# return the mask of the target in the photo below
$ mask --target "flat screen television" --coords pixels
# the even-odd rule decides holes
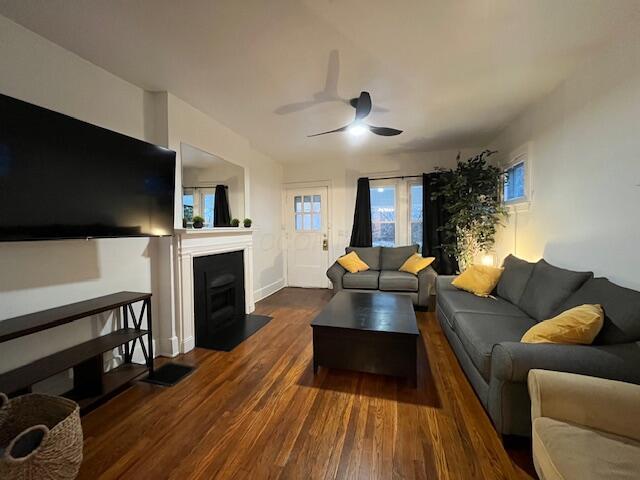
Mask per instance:
[[[16,241],[108,237],[138,237],[171,235],[174,227],[175,152],[0,94],[0,241]]]

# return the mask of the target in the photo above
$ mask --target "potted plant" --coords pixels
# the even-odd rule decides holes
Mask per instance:
[[[193,219],[193,227],[198,229],[203,228],[204,224],[204,218],[200,216],[194,216]]]
[[[234,227],[238,227],[240,223],[239,219],[235,218],[233,218],[230,223],[231,226]]]
[[[245,228],[250,228],[252,225],[252,220],[250,218],[246,218],[243,220],[243,224]]]
[[[456,258],[461,271],[465,270],[479,253],[491,251],[494,244],[497,227],[508,214],[500,198],[500,190],[505,180],[502,170],[488,162],[486,158],[497,152],[486,150],[466,161],[461,161],[458,154],[456,169],[442,170],[435,191],[435,196],[443,198],[448,219],[441,229],[444,240],[442,246],[446,252]]]

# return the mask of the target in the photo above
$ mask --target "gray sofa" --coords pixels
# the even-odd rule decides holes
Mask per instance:
[[[435,301],[435,281],[437,274],[430,266],[422,270],[416,275],[398,270],[407,259],[418,251],[418,245],[401,247],[346,247],[346,253],[353,251],[371,268],[367,271],[355,273],[348,273],[339,263],[335,262],[327,271],[327,275],[332,282],[334,291],[345,289],[357,291],[370,291],[375,290],[406,294],[411,296],[414,306],[433,309]]]
[[[452,276],[440,276],[437,280],[437,317],[463,369],[480,400],[488,412],[497,431],[502,434],[527,436],[531,435],[530,402],[527,386],[527,374],[532,369],[555,370],[640,384],[640,293],[616,285],[603,278],[594,278],[592,272],[575,272],[555,267],[542,260],[533,264],[509,255],[504,263],[504,271],[493,297],[483,298],[457,289],[451,285]],[[530,327],[563,311],[585,303],[602,304],[605,314],[605,325],[592,345],[526,344],[520,342],[521,337]]]

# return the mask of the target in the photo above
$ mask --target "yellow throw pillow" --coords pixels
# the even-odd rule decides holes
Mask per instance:
[[[546,343],[569,344],[591,344],[602,328],[604,320],[604,313],[601,305],[595,305],[585,304],[568,310],[551,319],[543,321],[530,328],[522,337],[521,342],[526,343]]]
[[[453,280],[452,285],[459,289],[473,293],[478,296],[486,297],[489,296],[496,286],[504,269],[502,268],[480,265],[472,265]]]
[[[343,256],[338,258],[337,261],[341,266],[351,273],[355,273],[364,271],[369,270],[369,266],[364,262],[360,258],[355,251],[353,251]]]
[[[399,269],[399,271],[410,273],[416,275],[422,270],[428,267],[435,259],[435,257],[423,257],[417,253],[409,257],[403,264]]]

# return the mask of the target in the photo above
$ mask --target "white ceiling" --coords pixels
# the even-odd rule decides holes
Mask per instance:
[[[108,0],[0,0],[0,13],[111,72],[147,90],[168,90],[249,139],[256,148],[283,162],[453,149],[483,145],[528,105],[554,88],[594,51],[615,40],[620,33],[636,27],[640,19],[639,0],[409,0],[399,1],[377,0]],[[369,123],[403,129],[401,136],[384,138],[370,135],[356,143],[345,133],[306,139],[306,135],[342,126],[353,119],[353,109],[338,99],[356,96],[367,89],[380,110],[372,112]],[[325,77],[334,79],[325,90]]]

